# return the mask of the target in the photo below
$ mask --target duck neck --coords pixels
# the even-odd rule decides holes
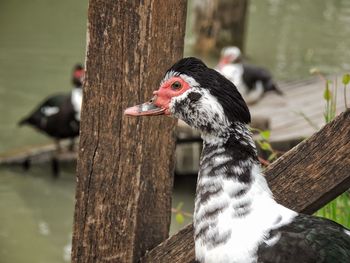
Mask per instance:
[[[250,132],[245,125],[235,124],[230,127],[228,135],[223,133],[217,136],[202,135],[204,142],[199,171],[197,185],[194,216],[195,244],[196,258],[198,262],[244,262],[251,263],[256,262],[256,255],[258,247],[269,234],[270,230],[290,222],[297,214],[277,204],[273,197],[265,179],[261,173],[255,146]]]
[[[230,127],[229,133],[225,134],[223,133],[218,136],[202,135],[204,141],[197,184],[194,219],[195,235],[196,243],[204,242],[206,246],[213,247],[222,245],[234,235],[234,231],[231,227],[231,222],[225,222],[228,220],[234,222],[246,222],[242,218],[249,217],[251,212],[255,215],[262,213],[267,213],[262,210],[265,205],[274,202],[270,191],[264,178],[260,173],[260,169],[255,145],[250,132],[246,125],[236,123]],[[213,239],[214,234],[217,238]],[[216,232],[221,234],[216,235]]]
[[[223,164],[225,167],[235,165],[243,165],[243,162],[249,162],[249,166],[252,166],[254,164],[258,164],[257,150],[250,131],[247,125],[239,122],[237,122],[232,124],[224,129],[219,130],[215,132],[215,136],[213,133],[202,133],[203,145],[203,150],[201,158],[201,164],[206,165],[209,156],[209,158],[217,156],[216,153],[218,153],[218,156],[224,155],[231,158],[234,162],[232,163],[225,163]],[[238,176],[239,175],[232,170],[230,174],[234,176]]]
[[[78,121],[80,121],[80,117],[82,102],[82,89],[77,87],[76,87],[72,89],[71,94],[71,102],[73,106],[73,108],[75,112],[75,119]]]
[[[209,202],[215,202],[216,197],[223,196],[229,202],[242,197],[241,195],[246,194],[253,184],[262,184],[268,195],[270,191],[263,176],[260,173],[260,167],[254,142],[251,133],[246,125],[239,123],[234,123],[230,127],[214,136],[211,134],[202,134],[203,142],[203,148],[201,156],[196,193],[196,208],[195,212],[198,212],[201,206],[208,205]]]

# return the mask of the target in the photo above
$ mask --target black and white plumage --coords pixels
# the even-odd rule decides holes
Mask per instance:
[[[256,66],[250,64],[242,63],[241,58],[241,52],[239,48],[232,46],[223,49],[221,53],[221,57],[216,69],[219,72],[232,82],[233,82],[248,104],[253,104],[259,101],[263,97],[266,92],[273,91],[279,95],[283,94],[273,79],[269,71],[261,67]]]
[[[79,135],[80,114],[82,99],[82,89],[84,74],[84,68],[79,64],[74,67],[73,71],[72,82],[74,86],[70,94],[57,94],[47,98],[37,107],[33,110],[31,114],[20,121],[18,125],[30,125],[52,137],[58,140],[68,138],[74,138]]]
[[[196,260],[201,263],[248,263],[343,262],[350,262],[350,231],[338,224],[326,219],[300,214],[281,205],[276,202],[261,171],[254,142],[247,125],[250,121],[250,114],[246,104],[234,85],[215,70],[209,68],[197,58],[186,58],[177,62],[167,71],[158,91],[154,92],[155,97],[149,102],[129,108],[125,111],[126,115],[136,116],[155,115],[171,115],[181,119],[200,131],[204,142],[200,163],[196,193],[194,217],[195,245]]]

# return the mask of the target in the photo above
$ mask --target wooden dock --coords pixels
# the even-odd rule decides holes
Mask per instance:
[[[323,97],[325,86],[325,82],[319,78],[316,77],[305,80],[281,84],[279,85],[285,96],[280,96],[273,93],[267,93],[259,103],[249,106],[252,115],[253,125],[263,129],[269,127],[271,131],[271,144],[279,150],[287,151],[303,139],[309,137],[319,129],[325,125],[324,116],[323,117],[326,102]],[[15,150],[8,153],[0,154],[0,166],[19,164],[25,164],[28,160],[32,163],[42,163],[49,162],[54,158],[60,162],[71,162],[76,160],[77,153],[66,151],[59,153],[55,152],[55,145],[52,144],[23,150]],[[201,147],[197,144],[189,144],[193,141],[200,142],[200,138],[199,133],[191,129],[180,121],[178,127],[177,171],[185,170],[196,171],[198,167],[198,163]],[[343,91],[340,76],[338,79],[337,114],[345,110]],[[328,79],[335,82],[335,76]],[[350,101],[350,97],[348,93],[348,101]]]
[[[262,116],[269,118],[270,122],[271,136],[271,142],[275,143],[307,138],[325,125],[324,113],[326,102],[323,96],[325,88],[325,81],[315,77],[307,80],[283,84],[279,85],[284,93],[283,97],[277,95],[273,93],[268,94],[257,104],[250,106],[250,110],[253,117]],[[337,108],[337,115],[345,110],[343,88],[340,77],[330,77],[329,80],[333,82],[337,79],[338,83]],[[348,102],[350,97],[348,93]]]
[[[54,159],[60,162],[71,162],[76,161],[77,157],[77,151],[70,151],[66,149],[68,143],[61,144],[66,147],[62,151],[58,152],[56,150],[56,145],[50,144],[29,148],[20,149],[14,150],[10,152],[0,154],[0,167],[4,166],[13,165],[22,165],[26,166],[30,164],[38,164],[51,162]]]

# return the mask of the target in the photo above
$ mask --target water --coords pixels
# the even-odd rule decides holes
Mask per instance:
[[[54,178],[49,174],[50,168],[48,165],[36,166],[24,173],[21,168],[5,169],[0,169],[0,220],[1,224],[0,229],[0,263],[56,263],[69,262],[70,256],[71,241],[74,206],[74,191],[75,187],[74,168],[72,165],[63,165],[59,178]],[[183,201],[183,211],[193,211],[193,202],[194,182],[193,178],[180,178],[175,185],[176,193],[173,199],[173,208]],[[185,217],[184,223],[180,224],[172,217],[171,233],[175,233],[185,225],[191,222],[191,217]]]
[[[46,96],[61,91],[67,92],[71,89],[70,80],[71,69],[74,64],[84,60],[87,1],[53,0],[0,0],[0,153],[50,142],[49,139],[27,127],[19,128],[15,124]],[[346,52],[350,42],[348,23],[350,19],[350,1],[344,0],[323,1],[315,0],[304,1],[300,0],[251,0],[246,45],[246,55],[253,62],[268,67],[278,80],[292,80],[309,77],[309,68],[318,67],[326,73],[336,73],[350,70],[350,52]],[[29,263],[48,262],[52,263],[69,261],[69,251],[72,228],[74,196],[74,166],[64,166],[60,178],[52,179],[49,166],[35,166],[26,174],[20,169],[0,168],[0,263]],[[182,178],[175,183],[173,206],[184,201],[184,211],[192,212],[193,206],[194,179]],[[183,226],[173,220],[171,229],[172,233]],[[186,55],[190,55],[191,37],[187,37]],[[215,58],[205,58],[213,65]],[[191,218],[186,218],[186,222],[190,222]]]
[[[279,80],[292,80],[309,77],[309,69],[316,67],[326,74],[340,73],[350,70],[350,54],[349,50],[350,38],[349,39],[350,28],[348,25],[350,21],[350,1],[342,0],[321,1],[317,0],[308,1],[298,0],[289,1],[285,0],[268,0],[260,1],[256,0],[251,2],[246,45],[248,57],[254,62],[268,67]]]
[[[74,181],[73,174],[74,170],[73,166],[63,167],[61,177],[56,180],[49,176],[48,171],[50,170],[48,166],[35,166],[27,173],[23,173],[22,169],[0,169],[0,220],[1,224],[0,231],[0,262],[5,263],[30,262],[37,263],[53,263],[68,262],[70,255],[70,247],[73,216],[74,198]]]
[[[27,114],[42,100],[47,96],[60,91],[70,92],[71,88],[70,78],[73,65],[78,62],[83,62],[85,51],[85,34],[87,1],[73,1],[37,0],[33,1],[11,0],[0,0],[0,7],[0,136],[0,153],[17,148],[49,142],[47,138],[27,127],[19,129],[17,125],[18,120]]]

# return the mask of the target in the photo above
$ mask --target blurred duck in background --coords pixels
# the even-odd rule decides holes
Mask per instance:
[[[72,142],[69,150],[73,150],[74,146],[74,138],[79,135],[80,116],[82,100],[82,89],[84,77],[84,67],[80,64],[76,64],[73,69],[72,79],[73,89],[69,94],[57,94],[47,98],[26,117],[24,118],[18,123],[20,126],[25,125],[29,125],[55,139],[57,146],[57,150],[60,150],[60,146],[59,141],[62,139],[71,139]]]
[[[256,103],[263,97],[266,92],[273,91],[280,95],[283,94],[276,84],[272,78],[271,74],[265,69],[257,66],[242,63],[242,55],[241,50],[237,47],[233,46],[229,46],[222,49],[220,59],[218,64],[215,69],[228,79],[235,85],[246,101],[249,106]]]

